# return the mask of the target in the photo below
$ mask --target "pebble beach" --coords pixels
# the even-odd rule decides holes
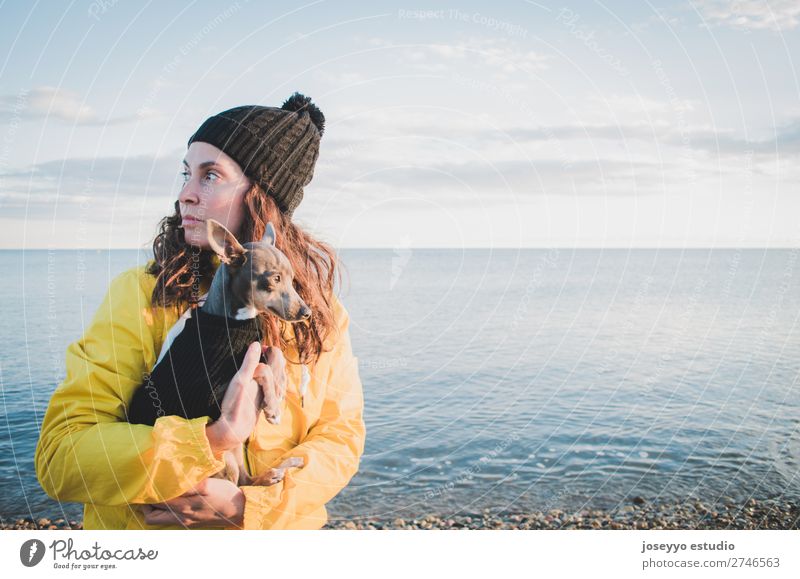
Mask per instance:
[[[586,509],[573,512],[555,509],[544,512],[522,513],[492,513],[487,510],[481,513],[446,516],[428,515],[421,518],[411,518],[331,520],[323,529],[374,530],[392,529],[397,530],[469,529],[480,530],[494,529],[511,530],[624,530],[669,530],[796,530],[800,528],[800,504],[783,500],[768,499],[762,500],[750,499],[744,503],[737,503],[731,499],[708,504],[698,501],[651,503],[637,497],[630,504],[611,510]],[[40,518],[3,521],[1,529],[27,529],[78,530],[83,528],[81,521]]]
[[[478,514],[443,517],[429,515],[419,519],[410,519],[342,521],[332,521],[324,528],[353,529],[494,529],[509,530],[659,530],[753,530],[762,529],[785,530],[800,528],[800,505],[781,501],[751,499],[744,504],[730,502],[716,505],[712,508],[699,501],[672,503],[649,504],[641,499],[634,499],[635,503],[611,510],[586,509],[575,512],[554,509],[546,512],[497,514],[487,511]]]

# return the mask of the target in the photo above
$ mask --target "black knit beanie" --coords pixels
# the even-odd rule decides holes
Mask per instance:
[[[311,98],[296,92],[279,108],[254,105],[235,107],[208,118],[192,136],[189,140],[187,146],[196,141],[206,142],[219,148],[238,163],[245,175],[260,185],[275,201],[280,210],[290,218],[303,197],[305,186],[311,181],[316,161],[319,154],[319,144],[324,128],[325,118],[321,111],[311,102]]]

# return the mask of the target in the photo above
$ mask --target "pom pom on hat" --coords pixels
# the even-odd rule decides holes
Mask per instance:
[[[321,136],[324,132],[325,118],[321,110],[313,103],[311,98],[304,95],[298,92],[296,92],[286,100],[280,108],[292,112],[309,114],[313,123],[317,128]]]

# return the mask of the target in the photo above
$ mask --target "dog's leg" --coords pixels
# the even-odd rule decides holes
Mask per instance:
[[[255,379],[261,389],[263,395],[261,409],[264,413],[265,419],[272,424],[280,424],[281,418],[281,400],[279,394],[276,390],[277,385],[263,380],[261,376],[257,375]]]
[[[247,472],[244,459],[244,445],[239,445],[234,452],[236,453],[237,472],[238,476],[233,482],[239,486],[250,486],[252,483],[252,477]]]
[[[229,450],[223,454],[224,467],[218,472],[212,475],[211,478],[216,478],[229,480],[235,484],[237,484],[240,477],[240,472],[242,472],[243,468],[237,461],[235,454]]]

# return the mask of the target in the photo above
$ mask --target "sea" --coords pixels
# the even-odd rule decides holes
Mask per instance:
[[[344,279],[336,289],[351,317],[350,332],[364,390],[367,439],[358,474],[327,506],[331,520],[362,517],[411,518],[427,515],[527,512],[553,509],[614,508],[639,497],[649,502],[700,499],[711,505],[727,499],[768,498],[800,500],[800,249],[398,249],[340,249]],[[64,356],[67,345],[81,337],[115,275],[150,258],[146,250],[0,250],[0,309],[3,350],[0,366],[0,518],[6,523],[22,517],[81,519],[82,505],[49,499],[36,480],[33,457],[42,419],[52,392],[65,377]]]

